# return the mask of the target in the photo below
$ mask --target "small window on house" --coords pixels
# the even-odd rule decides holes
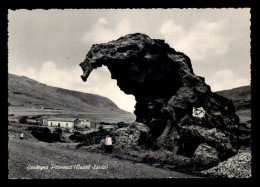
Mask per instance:
[[[51,121],[51,125],[52,127],[52,123]]]
[[[68,126],[68,123],[66,123],[66,126]]]

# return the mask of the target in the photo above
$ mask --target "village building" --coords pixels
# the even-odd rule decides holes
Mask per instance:
[[[48,119],[44,122],[46,123],[47,121],[47,126],[49,127],[53,127],[68,128],[74,128],[75,125],[79,123],[80,123],[79,119],[75,118],[51,118],[49,119]]]
[[[47,126],[48,122],[48,119],[44,118],[40,118],[40,120],[38,121],[40,121],[39,125],[46,126]]]
[[[85,119],[80,119],[80,123],[78,125],[94,129],[99,128],[97,127],[101,126],[96,123],[89,121]]]
[[[80,125],[85,126],[89,128],[91,127],[91,122],[86,120],[81,120]]]
[[[74,129],[77,124],[77,127],[86,127],[95,129],[99,127],[101,125],[92,122],[85,119],[71,118],[61,118],[47,117],[47,116],[39,119],[39,123],[38,124],[42,126],[55,127],[65,128]]]
[[[28,124],[30,124],[36,125],[40,122],[36,119],[32,119],[28,118],[27,121]]]

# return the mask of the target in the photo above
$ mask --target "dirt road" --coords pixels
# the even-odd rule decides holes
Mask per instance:
[[[83,178],[87,179],[92,178],[194,178],[194,176],[163,169],[152,167],[146,164],[134,163],[130,161],[122,160],[97,153],[92,153],[70,147],[65,145],[44,143],[32,140],[21,140],[14,138],[9,140],[9,158],[8,163],[9,173],[8,175],[9,179],[30,179],[67,178]]]

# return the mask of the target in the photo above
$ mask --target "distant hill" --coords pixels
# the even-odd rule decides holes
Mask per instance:
[[[225,97],[232,100],[234,105],[236,109],[237,110],[241,110],[250,109],[251,107],[251,86],[244,86],[242,87],[235,88],[233,89],[220,91],[216,92],[216,93]]]
[[[28,78],[24,76],[19,76],[12,74],[8,74],[8,92],[9,96],[8,101],[9,105],[14,106],[42,108],[58,109],[75,111],[86,112],[93,112],[91,113],[109,111],[121,113],[129,113],[118,108],[117,105],[107,98],[98,95],[69,90],[50,86],[41,83],[32,79]]]
[[[251,118],[251,86],[243,86],[241,87],[235,88],[233,89],[220,91],[216,92],[218,94],[232,100],[237,112],[237,115],[239,115],[241,123],[242,122],[252,119]]]

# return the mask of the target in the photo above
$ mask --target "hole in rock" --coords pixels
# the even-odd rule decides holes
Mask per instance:
[[[87,80],[86,84],[86,91],[90,93],[97,94],[108,98],[117,105],[117,107],[128,112],[129,112],[133,113],[135,109],[134,106],[135,108],[136,101],[134,96],[125,94],[118,86],[117,84],[117,80],[113,79],[111,79],[111,74],[107,67],[103,66],[93,70]],[[135,119],[133,119],[134,123]]]
[[[152,120],[150,123],[150,127],[151,133],[154,139],[159,137],[163,132],[166,126],[166,123],[161,120]]]
[[[183,139],[182,137],[182,142],[178,151],[178,154],[181,154],[188,157],[192,157],[195,151],[199,145],[200,143],[201,145],[201,140],[197,138],[193,138],[185,137]]]

